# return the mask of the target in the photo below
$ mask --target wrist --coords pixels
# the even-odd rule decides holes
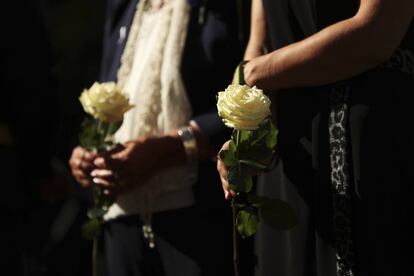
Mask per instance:
[[[167,135],[150,138],[148,142],[152,144],[149,158],[148,162],[153,162],[155,167],[159,169],[163,169],[183,164],[186,162],[186,158],[181,140],[177,133],[173,134],[172,133]]]
[[[180,138],[182,145],[184,149],[186,158],[186,162],[190,164],[197,162],[198,158],[198,152],[197,141],[193,128],[190,126],[182,126],[177,132],[177,133]]]

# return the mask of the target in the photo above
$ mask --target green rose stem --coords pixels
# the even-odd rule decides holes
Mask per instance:
[[[93,240],[92,258],[92,276],[96,276],[98,275],[97,266],[97,262],[98,244],[98,237],[94,237]]]
[[[92,242],[92,276],[97,276],[98,274],[97,261],[98,249],[99,235],[94,235]],[[100,203],[101,191],[99,187],[95,184],[96,185],[93,185],[94,208],[98,208],[100,207]],[[102,223],[101,218],[97,218],[100,220],[99,223]]]
[[[105,138],[108,133],[110,124],[102,121],[98,121],[97,131],[96,152],[100,153],[105,151],[104,143],[105,145]],[[93,236],[92,243],[92,276],[98,276],[98,262],[97,260],[98,256],[99,234]],[[102,209],[102,190],[97,185],[93,185],[93,195],[94,209]],[[102,223],[102,218],[98,217],[100,225]]]
[[[235,197],[233,197],[232,200],[232,210],[233,230],[233,258],[234,272],[235,276],[239,276],[240,275],[239,270],[239,264],[238,247],[237,218],[237,213],[238,209]],[[239,144],[241,132],[239,130],[235,130],[236,134],[236,146],[240,145]]]
[[[119,88],[115,82],[109,82],[101,83],[96,82],[88,89],[84,89],[79,98],[79,100],[85,112],[92,116],[95,119],[87,118],[83,124],[83,129],[80,138],[81,146],[98,154],[111,150],[115,147],[112,137],[122,124],[123,114],[133,107],[129,102],[128,96]],[[88,211],[89,220],[85,222],[82,228],[83,234],[86,239],[93,241],[92,248],[92,275],[97,276],[98,272],[98,263],[97,261],[99,244],[98,243],[103,221],[104,215],[107,211],[111,201],[104,197],[101,189],[96,184],[95,186],[91,178],[92,188],[93,206]]]
[[[237,207],[234,197],[232,200],[232,207],[233,227],[233,256],[234,272],[235,276],[239,276],[239,266],[238,249],[238,245],[237,226],[236,222],[237,216]]]
[[[239,276],[240,275],[239,270],[238,239],[237,218],[238,207],[236,201],[237,194],[236,197],[232,198],[232,209],[233,231],[233,260],[234,270],[235,276]],[[243,68],[244,64],[248,62],[246,61],[242,61],[238,66],[238,82],[241,86],[245,84]],[[239,130],[235,129],[236,135],[236,142],[235,140],[236,147],[238,147],[240,139],[241,133]],[[241,12],[241,6],[239,2],[238,9],[239,7],[239,12]],[[237,166],[240,166],[240,162],[239,165]],[[238,23],[241,24],[241,22]]]

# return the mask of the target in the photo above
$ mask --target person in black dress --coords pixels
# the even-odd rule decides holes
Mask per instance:
[[[414,180],[411,170],[413,166],[414,140],[411,127],[414,116],[414,80],[413,59],[414,47],[413,30],[414,2],[407,0],[388,1],[384,0],[336,1],[306,0],[296,1],[275,0],[253,0],[251,37],[244,58],[249,61],[244,68],[246,84],[267,90],[274,98],[279,135],[277,167],[270,173],[261,176],[258,192],[287,200],[297,212],[300,223],[293,229],[283,233],[270,230],[266,225],[262,225],[257,236],[258,264],[257,275],[282,275],[287,276],[310,275],[410,275],[413,254],[411,249],[413,228],[409,224],[413,208],[411,202]],[[219,159],[218,169],[225,180],[227,170]],[[223,181],[223,189],[229,193],[228,183]]]

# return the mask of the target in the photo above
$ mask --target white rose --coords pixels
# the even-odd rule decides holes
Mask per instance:
[[[229,85],[227,89],[223,92],[219,92],[218,95],[217,107],[219,115],[223,120],[226,126],[239,130],[254,130],[258,128],[260,123],[271,114],[270,109],[271,100],[263,93],[263,91],[255,87],[251,88],[246,85]]]
[[[95,82],[89,89],[85,89],[82,93],[79,99],[85,111],[97,119],[104,122],[111,123],[121,121],[123,118],[123,114],[133,107],[133,106],[129,104],[129,99],[127,95],[121,91],[121,89],[113,82],[102,83],[102,84]]]

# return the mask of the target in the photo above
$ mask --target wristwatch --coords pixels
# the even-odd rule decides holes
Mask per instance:
[[[178,135],[179,135],[181,139],[186,153],[187,159],[187,163],[192,163],[196,162],[198,158],[198,154],[197,143],[192,130],[190,126],[184,126],[178,130]]]

